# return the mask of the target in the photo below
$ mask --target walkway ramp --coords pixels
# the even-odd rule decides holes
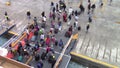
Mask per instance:
[[[0,24],[0,36],[1,36],[6,33],[15,26],[14,21],[15,20],[8,21],[2,20]]]

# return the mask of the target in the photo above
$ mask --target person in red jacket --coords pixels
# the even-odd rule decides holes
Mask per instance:
[[[63,21],[66,22],[67,22],[67,14],[66,10],[63,14]]]

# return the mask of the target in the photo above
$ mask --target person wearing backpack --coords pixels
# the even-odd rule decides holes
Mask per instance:
[[[59,45],[62,50],[64,43],[63,45],[63,40],[61,39],[60,38]]]

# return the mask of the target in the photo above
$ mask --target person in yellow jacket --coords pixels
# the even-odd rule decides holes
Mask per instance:
[[[6,11],[5,12],[5,17],[8,22],[10,20]]]

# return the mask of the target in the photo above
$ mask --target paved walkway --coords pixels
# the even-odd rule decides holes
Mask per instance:
[[[50,2],[51,2],[50,0],[48,1],[44,0],[46,1],[38,0],[19,0],[17,1],[15,0],[11,2],[11,6],[6,6],[3,4],[0,5],[2,6],[1,9],[2,11],[0,12],[2,16],[1,17],[2,19],[4,17],[2,17],[4,15],[4,11],[7,11],[8,13],[8,15],[10,18],[15,20],[16,27],[11,30],[12,31],[16,33],[21,34],[24,30],[28,24],[29,23],[33,22],[33,20],[32,20],[35,15],[38,19],[38,23],[40,27],[41,23],[41,18],[40,18],[42,10],[43,11],[45,11],[45,15],[47,15],[47,17],[49,17],[48,15],[50,8],[49,10],[50,6]],[[62,29],[62,31],[61,31],[56,35],[55,36],[59,42],[60,39],[63,39],[64,43],[64,45],[65,45],[69,38],[64,37],[64,35],[68,28],[67,23],[63,23],[64,25]],[[59,67],[60,68],[64,68],[62,67],[66,68],[68,64],[68,61],[70,61],[70,56],[66,55],[64,55],[63,58],[63,60]],[[56,51],[55,55],[57,60],[61,52],[61,50],[59,46],[55,46],[57,47],[54,47],[54,50]],[[32,15],[32,19],[30,20],[28,20],[26,14],[27,10],[30,10]],[[46,68],[51,67],[51,64],[46,61],[44,61],[44,67],[42,68]],[[36,63],[37,63],[33,58],[32,61],[29,63],[36,68]],[[47,25],[46,30],[49,31],[50,27],[50,23],[48,18],[47,19]],[[45,46],[44,45],[43,49],[40,49],[40,52],[41,54],[43,50],[44,52],[44,47],[47,47]],[[24,63],[27,59],[23,61]],[[69,51],[70,50],[68,50],[67,55]],[[14,58],[15,60],[17,59],[15,58]],[[43,6],[44,5],[46,6]],[[47,9],[44,9],[45,8]]]
[[[120,5],[120,0],[113,0],[112,5],[107,5],[110,3],[106,0],[103,0],[104,6],[103,4],[103,8],[100,8],[99,5],[99,0],[91,0],[92,2],[97,4],[96,6],[97,8],[92,16],[93,16],[93,21],[90,25],[90,29],[88,33],[87,34],[85,33],[86,25],[88,22],[87,8],[85,11],[85,13],[81,15],[80,14],[79,21],[79,25],[81,25],[82,31],[81,29],[80,35],[79,42],[75,50],[75,52],[83,54],[89,56],[93,58],[107,62],[109,62],[113,64],[115,64],[119,66],[118,63],[120,63],[120,48],[119,44],[120,36],[119,37],[120,31],[120,9],[119,11]],[[33,22],[32,21],[28,21],[26,17],[26,11],[29,10],[31,11],[33,17],[35,16],[40,17],[41,12],[44,11],[46,12],[46,16],[47,15],[49,14],[47,13],[49,10],[50,1],[53,1],[58,2],[55,0],[21,0],[12,0],[11,6],[7,6],[1,3],[0,6],[1,9],[0,14],[1,15],[0,18],[3,18],[4,16],[4,11],[6,11],[8,12],[8,16],[12,19],[16,21],[14,22],[18,25],[11,31],[15,32],[14,31],[19,33],[24,30],[24,29],[29,22]],[[72,2],[70,3],[66,0],[69,6],[76,7],[73,9],[78,9],[76,8],[80,2],[78,0],[75,2],[73,2],[73,0],[71,0]],[[84,2],[87,0],[83,0],[83,5],[84,5],[86,9],[87,7],[88,2]],[[64,29],[67,29],[67,23],[64,27]],[[62,34],[61,32],[60,37]]]
[[[100,60],[111,64],[116,65],[120,67],[119,62],[120,64],[120,45],[119,47],[120,43],[119,42],[120,38],[119,33],[120,35],[120,26],[119,21],[120,23],[120,16],[119,18],[120,12],[119,7],[120,9],[120,3],[119,5],[120,0],[113,0],[112,5],[108,5],[109,2],[107,0],[103,0],[104,5],[103,8],[100,9],[98,5],[98,0],[96,0],[97,8],[95,11],[95,14],[93,16],[93,21],[90,25],[90,29],[88,33],[86,35],[85,31],[81,31],[80,33],[79,40],[78,44],[74,50],[74,52],[88,56],[92,58]],[[83,23],[81,24],[83,24],[87,23],[81,18]],[[87,4],[84,0],[83,3],[84,5]],[[85,30],[85,25],[81,25],[84,26],[83,30]],[[87,17],[84,17],[85,21],[86,19],[85,18]]]

